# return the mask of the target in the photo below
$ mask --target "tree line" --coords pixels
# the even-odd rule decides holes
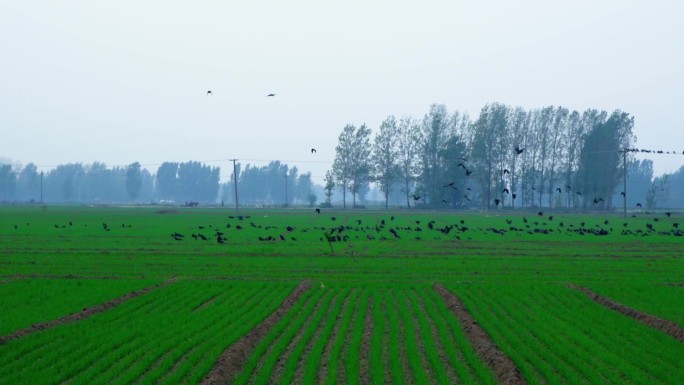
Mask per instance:
[[[388,116],[380,125],[373,139],[371,129],[365,125],[347,124],[340,133],[334,162],[326,177],[326,194],[328,202],[335,188],[341,191],[344,208],[350,195],[352,206],[356,205],[356,196],[370,183],[375,183],[383,193],[386,208],[393,196],[401,195],[405,206],[418,205],[431,208],[556,207],[562,208],[607,209],[614,206],[623,174],[622,170],[623,150],[630,148],[636,140],[633,134],[634,118],[620,109],[610,113],[593,109],[580,112],[553,106],[529,110],[492,102],[483,107],[475,120],[465,113],[448,111],[445,105],[433,104],[422,118]],[[633,161],[633,152],[627,152],[628,161]]]
[[[39,172],[36,164],[30,163],[22,167],[7,162],[0,164],[0,202],[102,203],[142,203],[201,204],[234,203],[234,182],[220,183],[220,168],[195,161],[182,162],[163,162],[153,174],[136,162],[124,167],[108,167],[105,163],[95,162],[91,164],[73,163],[59,165],[46,172]],[[240,163],[235,164],[238,171],[238,195],[241,203],[267,205],[304,204],[313,205],[316,200],[310,173],[300,174],[298,169],[278,161],[274,161],[265,166],[259,167],[248,164],[243,169]]]

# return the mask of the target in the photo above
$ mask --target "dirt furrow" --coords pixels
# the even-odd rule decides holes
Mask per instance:
[[[270,384],[277,384],[281,382],[281,378],[286,370],[286,364],[303,337],[304,334],[309,327],[311,327],[312,323],[319,311],[321,311],[321,307],[325,300],[325,294],[316,303],[313,310],[299,327],[297,332],[280,356],[279,356],[273,369],[269,381]]]
[[[422,367],[426,374],[430,384],[437,384],[438,382],[436,378],[435,372],[428,359],[425,344],[423,340],[419,322],[418,323],[418,318],[411,305],[411,299],[407,296],[405,299],[405,304],[407,311],[411,317],[411,325],[407,326],[412,327],[416,340],[416,344],[419,348],[419,353]]]
[[[345,366],[346,358],[350,353],[350,347],[354,329],[358,315],[358,308],[361,304],[362,294],[356,297],[356,302],[351,310],[353,312],[348,327],[345,332],[344,330],[345,336],[341,352],[340,353],[340,361],[338,366],[337,379],[337,384],[342,384],[347,382],[347,364]]]
[[[360,360],[360,385],[371,385],[370,362],[371,340],[373,333],[373,319],[372,315],[373,303],[373,298],[369,297],[368,299],[366,312],[364,322],[363,336],[361,345]]]
[[[397,295],[393,290],[391,291],[392,305],[393,309],[391,310],[397,314],[398,324],[399,329],[398,332],[398,341],[400,348],[399,353],[403,371],[403,374],[407,384],[414,384],[415,380],[408,356],[406,345],[403,341],[406,341],[406,322],[401,317],[398,306],[400,306],[398,298],[395,296]]]
[[[349,306],[349,301],[353,294],[350,292],[347,297],[345,297],[342,307],[335,323],[335,325],[323,352],[322,358],[320,362],[321,366],[318,373],[317,383],[325,383],[327,379],[331,353],[334,343],[340,331],[343,317]]]
[[[299,299],[311,286],[310,282],[301,282],[295,289],[284,301],[278,309],[262,322],[254,327],[250,332],[228,348],[220,355],[211,371],[205,377],[200,384],[204,385],[223,384],[228,384],[232,382],[237,374],[241,372],[247,360],[252,352],[259,342],[297,302]]]
[[[323,331],[325,322],[331,317],[332,310],[334,309],[338,301],[341,290],[338,290],[331,301],[321,324],[317,328],[310,340],[307,344],[297,365],[296,371],[292,383],[293,385],[297,385],[303,383],[304,372],[306,360],[315,345],[320,337],[320,335]]]
[[[460,299],[440,284],[436,284],[434,288],[444,299],[448,308],[451,310],[463,327],[466,337],[480,358],[491,368],[499,382],[504,385],[508,385],[527,384],[526,383],[519,370],[512,360],[507,356],[500,349],[466,309]]]
[[[587,288],[570,284],[570,288],[571,288],[582,292],[594,301],[610,309],[621,313],[637,320],[652,328],[659,330],[673,337],[679,341],[684,343],[684,328],[674,322],[670,321],[636,310],[612,300],[612,299],[599,295]]]
[[[440,336],[435,320],[427,314],[427,310],[425,304],[424,299],[417,294],[414,289],[414,292],[419,300],[418,304],[421,311],[426,317],[430,326],[430,331],[433,342],[434,341],[438,351],[438,355],[441,362],[445,369],[450,384],[457,384],[461,382],[456,374],[455,370],[451,364],[444,348],[443,342]]]
[[[165,282],[135,291],[93,307],[85,308],[80,312],[65,316],[58,319],[42,323],[38,323],[5,336],[0,337],[0,345],[30,334],[44,330],[53,328],[63,324],[80,321],[88,318],[96,314],[101,313],[119,305],[124,302],[175,282],[174,277]]]

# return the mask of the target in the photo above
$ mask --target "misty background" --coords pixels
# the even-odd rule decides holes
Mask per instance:
[[[24,1],[0,3],[0,152],[4,164],[11,164],[15,179],[30,162],[46,174],[66,164],[102,164],[111,169],[125,169],[136,161],[152,176],[163,163],[197,162],[219,170],[220,184],[231,183],[232,158],[261,169],[276,161],[298,169],[299,176],[310,172],[313,184],[324,186],[326,172],[333,167],[340,132],[347,124],[366,124],[375,132],[387,116],[423,118],[433,103],[472,117],[474,122],[484,106],[493,102],[530,111],[556,105],[579,113],[590,109],[627,112],[634,118],[633,135],[639,148],[680,152],[684,150],[678,106],[684,84],[683,4],[675,1],[580,1],[564,4],[540,1],[429,1],[418,4],[404,1],[351,2],[339,3],[258,1],[235,5],[216,1],[193,3],[170,1],[68,2]],[[684,163],[682,155],[634,153],[636,160],[651,159],[653,177],[676,173]],[[671,191],[677,190],[676,178],[670,178]]]

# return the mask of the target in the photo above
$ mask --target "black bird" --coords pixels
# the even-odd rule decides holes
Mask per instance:
[[[582,196],[582,193],[581,192],[577,192],[575,193],[579,196]]]
[[[471,175],[473,171],[471,170],[467,170],[466,168],[466,176],[470,176]]]
[[[515,149],[516,155],[519,155],[523,153],[524,149],[525,148],[521,148],[517,145],[516,144]]]
[[[207,96],[212,95],[213,95],[212,91],[210,90],[207,91]]]
[[[556,187],[556,191],[559,193],[563,192],[562,191],[560,187],[558,187],[557,189]]]
[[[506,174],[510,174],[509,170],[505,169],[503,169],[503,174],[505,175]]]
[[[636,207],[641,208],[642,207],[641,203],[638,203],[637,202]]]
[[[670,217],[671,216],[671,212],[667,212],[665,213],[667,217]]]
[[[538,214],[539,216],[543,216],[543,212],[541,211],[539,211]]]
[[[516,195],[517,196],[514,192],[512,195],[512,199],[516,199]]]
[[[316,149],[315,148],[311,148],[311,152],[312,154],[316,153]]]
[[[442,199],[442,201],[444,204],[448,204],[448,202],[444,199]]]
[[[421,197],[421,196],[413,194],[412,195],[413,199],[416,201],[420,199]]]
[[[511,193],[510,192],[508,188],[504,188],[502,192],[507,194]]]
[[[270,93],[265,96],[269,97],[273,97],[277,95],[273,93],[272,93]]]
[[[620,193],[622,197],[626,197],[626,193],[624,192],[622,192]]]
[[[494,200],[496,206],[498,206],[500,204],[500,200],[498,198]]]
[[[471,199],[466,195],[464,195],[464,197],[467,201],[471,201]]]
[[[316,208],[315,210],[317,214],[320,214],[321,212],[320,208]]]

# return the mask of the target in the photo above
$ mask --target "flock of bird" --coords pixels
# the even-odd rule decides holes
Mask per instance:
[[[330,216],[330,225],[318,225],[298,228],[292,225],[282,226],[256,223],[250,216],[231,216],[232,223],[228,222],[224,227],[208,226],[198,226],[198,232],[190,234],[194,240],[207,241],[214,239],[220,244],[228,241],[226,232],[233,231],[237,232],[250,229],[254,237],[253,241],[272,242],[298,241],[297,237],[304,238],[310,241],[317,238],[321,242],[333,243],[338,242],[350,242],[358,240],[381,241],[396,239],[420,240],[427,239],[442,240],[446,239],[459,240],[472,239],[477,234],[518,234],[534,234],[547,235],[551,234],[604,236],[614,234],[625,236],[639,236],[643,237],[651,235],[670,236],[684,236],[677,222],[672,223],[668,229],[663,226],[655,227],[659,220],[658,216],[653,216],[650,222],[645,223],[643,228],[637,228],[635,223],[624,222],[615,230],[610,220],[604,219],[602,224],[589,225],[583,221],[578,224],[560,222],[552,215],[546,215],[540,210],[533,218],[521,217],[505,219],[506,225],[482,227],[467,224],[465,220],[456,220],[452,223],[440,224],[435,220],[430,221],[398,219],[393,216],[371,220],[344,218],[345,223],[338,223],[338,217]],[[178,241],[183,241],[187,237],[175,231],[171,236]],[[249,241],[245,234],[236,237],[240,242]],[[212,235],[206,235],[201,232],[211,231]],[[666,212],[665,217],[671,217],[672,213]],[[307,232],[315,236],[306,236]]]

